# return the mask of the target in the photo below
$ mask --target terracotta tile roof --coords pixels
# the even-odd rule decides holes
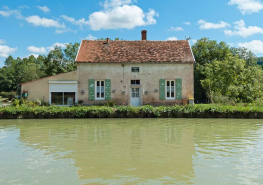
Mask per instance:
[[[105,41],[99,41],[83,40],[80,47],[76,60],[76,62],[83,63],[193,63],[194,59],[189,45],[188,41],[184,40],[178,41],[109,41],[108,45]]]

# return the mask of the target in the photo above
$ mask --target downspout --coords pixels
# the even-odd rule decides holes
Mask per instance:
[[[194,84],[195,80],[194,79],[194,67],[196,62],[195,59],[194,55],[192,51],[191,44],[190,46],[190,41],[188,40],[187,39],[189,47],[193,58],[194,59],[193,64],[193,97],[191,98],[194,98]]]
[[[123,87],[126,88],[124,81],[124,75],[125,77],[124,69],[125,65],[126,64],[122,63],[123,71],[123,80],[122,78]]]

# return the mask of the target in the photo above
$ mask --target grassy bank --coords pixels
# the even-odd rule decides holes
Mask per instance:
[[[197,105],[180,106],[178,105],[172,106],[163,106],[155,107],[147,105],[139,107],[123,106],[116,106],[112,107],[102,106],[92,106],[84,107],[86,106],[70,107],[44,106],[39,106],[31,107],[26,105],[14,106],[0,107],[0,119],[32,118],[127,118],[146,117],[163,118],[167,117],[172,118],[263,118],[263,107],[257,106],[234,106],[212,105],[201,104]]]

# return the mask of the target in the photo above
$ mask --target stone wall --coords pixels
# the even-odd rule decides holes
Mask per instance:
[[[183,98],[194,98],[194,85],[193,68],[193,64],[161,64],[157,63],[143,64],[129,64],[109,63],[111,64],[99,63],[96,64],[92,63],[78,63],[79,93],[78,91],[79,96],[78,99],[84,101],[84,104],[89,104],[87,105],[104,103],[106,101],[100,100],[89,101],[88,96],[88,79],[100,80],[111,79],[111,89],[116,91],[111,93],[111,100],[115,101],[118,104],[124,104],[126,105],[130,103],[130,88],[131,90],[130,80],[134,80],[138,79],[141,83],[140,87],[141,99],[141,104],[161,105],[165,105],[182,104],[182,100],[159,100],[159,80],[162,79],[170,80],[174,80],[178,78],[182,79],[182,94]],[[131,72],[131,67],[139,67],[140,72]],[[147,90],[149,94],[144,94]],[[125,90],[125,94],[121,93]]]
[[[27,100],[31,101],[40,100],[41,100],[48,103],[49,101],[49,81],[77,81],[78,79],[77,71],[73,71],[71,72],[65,73],[47,77],[32,81],[21,84],[21,91],[22,93],[25,89],[26,90],[28,91],[28,95]]]

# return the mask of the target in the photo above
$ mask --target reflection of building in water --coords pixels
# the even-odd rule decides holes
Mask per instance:
[[[126,176],[135,177],[143,179],[156,179],[165,177],[169,177],[178,181],[188,181],[194,176],[193,163],[192,157],[195,153],[194,138],[193,128],[187,128],[183,125],[176,125],[171,123],[166,123],[156,120],[149,120],[148,123],[138,123],[138,120],[128,120],[120,119],[117,123],[107,120],[78,120],[73,124],[49,124],[47,128],[39,124],[29,124],[25,127],[20,127],[21,132],[20,137],[21,141],[33,146],[48,149],[46,146],[52,146],[50,152],[71,151],[71,154],[64,156],[73,159],[78,170],[79,179],[92,179],[96,178],[111,179],[122,178]]]

